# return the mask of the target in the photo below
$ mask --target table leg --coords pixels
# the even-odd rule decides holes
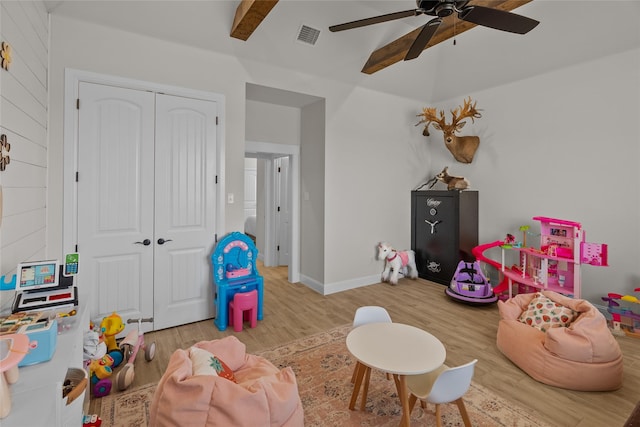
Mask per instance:
[[[410,427],[410,413],[408,395],[405,378],[404,375],[393,374],[398,394],[402,407],[402,416],[400,424],[401,427]]]
[[[356,377],[349,406],[349,410],[353,410],[357,399],[364,374],[366,370],[366,366],[361,363],[357,360],[356,367]]]
[[[361,411],[364,411],[366,406],[368,390],[369,386],[371,372],[371,368],[368,366],[365,367],[365,371],[364,380],[365,380],[364,387],[362,395],[361,404]]]

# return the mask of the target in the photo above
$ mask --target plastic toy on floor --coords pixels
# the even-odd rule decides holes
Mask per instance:
[[[488,280],[481,269],[479,261],[469,262],[461,260],[457,267],[451,282],[450,286],[445,289],[445,293],[454,300],[469,304],[490,304],[496,302],[498,298],[495,294]]]
[[[91,384],[91,389],[94,397],[103,397],[111,393],[112,383],[111,377],[113,372],[114,359],[109,354],[105,354],[104,356],[98,359],[94,359],[89,365],[89,372]]]
[[[385,264],[381,277],[381,282],[388,282],[392,285],[397,285],[400,275],[406,270],[407,274],[410,278],[415,279],[418,277],[418,272],[415,259],[415,252],[412,250],[399,251],[395,249],[386,242],[380,242],[377,247],[377,260],[384,260]]]
[[[100,329],[104,340],[107,346],[107,353],[113,358],[113,366],[114,368],[120,365],[123,360],[123,355],[116,341],[116,336],[125,330],[125,325],[120,315],[114,312],[112,314],[103,318],[100,325]]]
[[[128,319],[126,323],[137,323],[137,329],[130,332],[120,344],[121,350],[127,363],[118,373],[116,377],[116,383],[119,390],[122,391],[128,388],[133,382],[135,375],[134,364],[139,350],[144,350],[145,361],[149,362],[154,358],[156,346],[155,342],[152,342],[148,345],[145,344],[144,335],[141,324],[143,322],[153,322],[153,318],[138,318],[136,319]]]
[[[640,299],[632,295],[623,295],[615,293],[608,293],[606,297],[602,297],[602,300],[608,303],[607,313],[608,311],[607,321],[614,335],[625,335],[633,337],[640,338]],[[640,286],[633,291],[640,293]]]

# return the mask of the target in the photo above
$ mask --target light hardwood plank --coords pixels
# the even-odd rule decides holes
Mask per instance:
[[[147,364],[141,356],[135,364],[135,380],[131,387],[159,381],[173,351],[178,348],[186,348],[198,341],[215,339],[234,334],[246,345],[249,352],[259,351],[338,326],[351,323],[356,308],[365,305],[382,305],[388,310],[394,322],[406,323],[425,329],[440,339],[447,349],[447,365],[454,366],[478,358],[474,380],[506,399],[511,400],[552,425],[571,427],[622,426],[640,398],[640,339],[626,337],[616,337],[623,351],[625,375],[623,388],[612,392],[578,392],[551,387],[533,380],[501,354],[495,344],[499,316],[496,306],[469,306],[452,301],[445,295],[444,286],[423,280],[401,279],[398,285],[378,284],[329,295],[323,296],[301,284],[287,283],[287,267],[268,268],[260,267],[265,283],[264,318],[255,329],[246,328],[237,334],[230,328],[222,332],[209,320],[145,334],[146,342],[156,341],[157,349],[155,359]],[[91,398],[90,413],[100,413],[100,399]]]

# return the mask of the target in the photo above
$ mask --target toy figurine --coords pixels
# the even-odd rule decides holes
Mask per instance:
[[[123,331],[125,329],[125,325],[121,318],[117,313],[113,312],[112,314],[104,318],[103,319],[100,326],[103,338],[107,346],[107,351],[114,361],[114,367],[119,366],[123,359],[122,353],[116,341],[116,335]]]
[[[431,184],[429,188],[431,188],[439,181],[447,185],[447,190],[462,190],[466,189],[470,186],[470,182],[466,178],[457,176],[453,176],[448,174],[448,167],[444,167],[442,171],[433,177],[429,182]]]
[[[93,393],[95,397],[102,397],[110,393],[112,386],[112,382],[110,378],[113,372],[112,368],[114,364],[114,359],[108,354],[101,358],[93,360],[89,365],[89,369],[91,382]]]

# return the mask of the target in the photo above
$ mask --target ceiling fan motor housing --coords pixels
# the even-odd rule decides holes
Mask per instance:
[[[448,16],[449,16],[455,12],[459,12],[470,0],[453,1],[455,0],[416,0],[418,10],[425,14],[442,18]]]

